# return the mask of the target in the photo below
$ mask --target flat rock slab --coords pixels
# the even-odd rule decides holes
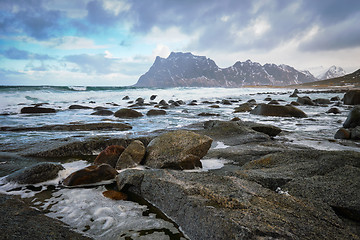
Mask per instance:
[[[76,240],[89,240],[91,239],[73,231],[63,223],[58,220],[50,218],[33,208],[29,207],[26,203],[19,199],[6,195],[0,195],[0,239],[7,240],[26,240],[33,239],[46,240],[44,239],[61,240],[69,239]]]
[[[128,186],[130,191],[137,193],[156,206],[179,225],[191,239],[312,239],[360,239],[343,224],[330,207],[317,204],[294,196],[282,195],[263,187],[259,184],[233,176],[221,176],[207,172],[199,173],[157,169],[158,170],[127,170],[118,175],[117,180],[119,187]]]
[[[1,127],[0,130],[3,131],[12,131],[16,132],[27,131],[80,131],[107,130],[111,131],[115,130],[122,131],[133,129],[130,125],[122,123],[91,123],[87,124],[75,124],[53,125],[47,125],[39,127],[26,127],[22,128],[14,127]]]

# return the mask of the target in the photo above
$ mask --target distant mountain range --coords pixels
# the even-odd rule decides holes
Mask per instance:
[[[324,80],[306,83],[304,83],[299,85],[291,86],[294,87],[319,87],[317,88],[326,87],[339,87],[356,88],[360,88],[360,69],[358,69],[358,70],[352,73],[339,77]]]
[[[282,86],[312,82],[318,80],[309,71],[299,71],[288,65],[283,65],[267,64],[263,65],[249,60],[242,62],[238,61],[233,66],[226,68],[219,68],[214,61],[204,56],[196,56],[190,53],[173,52],[166,58],[157,57],[154,63],[147,73],[141,76],[138,81],[134,86],[141,87],[237,87],[265,85],[278,86]]]
[[[321,74],[316,77],[320,80],[324,80],[338,77],[342,77],[342,76],[346,75],[346,73],[344,69],[340,67],[335,66],[331,66],[328,70]]]

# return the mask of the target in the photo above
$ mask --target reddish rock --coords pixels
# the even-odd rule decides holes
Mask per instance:
[[[349,139],[351,138],[351,134],[350,131],[344,128],[340,128],[335,134],[334,138],[337,139]]]
[[[124,193],[118,191],[112,190],[107,190],[109,191],[105,191],[102,193],[104,197],[105,197],[109,198],[113,200],[127,200],[127,195]]]
[[[78,186],[92,184],[107,180],[110,180],[115,178],[117,174],[117,172],[114,168],[107,164],[102,164],[98,166],[93,165],[77,171],[71,174],[63,181],[63,185],[68,186]]]
[[[106,163],[115,168],[117,162],[120,156],[125,149],[123,146],[117,145],[113,145],[109,146],[98,155],[94,162],[95,165],[99,165],[103,163]]]

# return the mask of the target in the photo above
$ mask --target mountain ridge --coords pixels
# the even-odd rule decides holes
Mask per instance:
[[[346,75],[346,73],[344,69],[338,66],[334,66],[334,65],[327,70],[321,74],[316,77],[320,80],[333,79],[331,78],[341,77],[345,75]]]
[[[345,75],[341,77],[339,77],[328,79],[312,82],[305,83],[297,85],[293,85],[290,87],[311,87],[322,88],[333,87],[354,88],[360,88],[360,69],[357,70],[351,73]]]
[[[196,56],[189,52],[185,53],[179,52],[173,52],[166,58],[156,57],[154,63],[146,73],[142,75],[134,86],[139,87],[240,87],[252,85],[255,86],[269,85],[274,86],[283,86],[315,81],[318,80],[309,72],[301,72],[290,66],[284,64],[278,65],[267,63],[263,65],[259,63],[248,60],[244,62],[238,61],[232,66],[225,68],[219,68],[213,60],[204,56]]]

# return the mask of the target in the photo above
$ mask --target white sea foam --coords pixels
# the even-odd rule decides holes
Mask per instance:
[[[218,144],[212,149],[224,149],[229,147],[229,146],[224,144],[224,143],[219,141],[215,144]]]
[[[137,204],[138,203],[127,201],[117,201],[106,198],[101,193],[107,189],[101,185],[99,187],[88,189],[79,188],[75,189],[63,189],[55,192],[51,198],[46,201],[47,202],[40,207],[51,211],[47,215],[54,218],[60,219],[71,226],[78,231],[84,233],[89,236],[98,239],[119,239],[120,235],[124,236],[129,236],[139,231],[165,228],[170,230],[173,234],[180,233],[172,223],[156,218],[154,214],[147,216],[143,216],[143,213],[148,210],[146,206]]]
[[[185,170],[185,172],[205,172],[211,170],[219,169],[223,167],[224,167],[225,164],[230,162],[231,161],[224,159],[220,159],[212,158],[210,159],[202,159],[200,160],[202,164],[202,168],[198,168],[189,170]]]

